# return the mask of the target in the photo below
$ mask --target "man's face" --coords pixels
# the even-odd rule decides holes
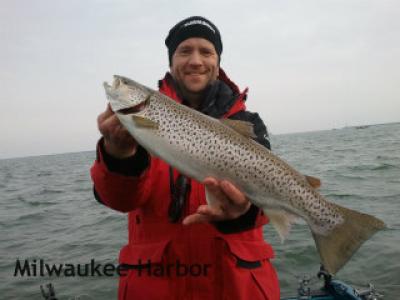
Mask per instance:
[[[185,92],[196,93],[200,93],[212,82],[217,79],[219,72],[218,55],[213,44],[207,40],[202,38],[189,38],[180,43],[177,48],[172,57],[172,63],[170,69],[173,77]]]

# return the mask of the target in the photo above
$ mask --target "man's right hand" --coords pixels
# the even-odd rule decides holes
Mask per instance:
[[[121,159],[126,158],[132,156],[136,153],[137,147],[137,143],[125,128],[124,128],[115,114],[111,109],[110,104],[108,104],[106,110],[98,116],[97,120],[99,132],[103,135],[104,139],[104,148],[107,153],[112,156],[116,158]]]

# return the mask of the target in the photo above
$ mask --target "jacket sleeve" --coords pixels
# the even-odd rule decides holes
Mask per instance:
[[[91,169],[91,177],[94,183],[93,190],[95,198],[101,203],[115,210],[122,212],[128,212],[142,205],[146,202],[150,183],[149,168],[151,159],[149,155],[140,145],[135,155],[126,159],[119,160],[112,157],[105,152],[102,139],[97,143],[96,155],[96,159]]]
[[[252,204],[250,208],[246,213],[235,219],[226,221],[214,222],[214,226],[221,232],[226,234],[239,232],[255,228],[263,225],[269,222],[263,211],[253,204]],[[266,127],[264,123],[257,113],[254,113],[246,111],[241,111],[230,117],[230,119],[238,120],[247,121],[252,123],[254,127],[254,132],[257,137],[256,141],[267,148],[271,150],[268,132]]]
[[[253,129],[256,136],[257,136],[256,141],[270,150],[271,150],[271,144],[270,146],[269,136],[266,125],[265,125],[263,121],[260,117],[258,113],[254,113],[247,111],[241,111],[230,117],[228,118],[236,120],[247,121],[253,124]]]

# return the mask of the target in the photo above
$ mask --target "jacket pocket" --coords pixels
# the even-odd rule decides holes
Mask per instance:
[[[270,259],[274,257],[274,252],[271,246],[262,240],[254,240],[254,241],[231,239],[224,239],[227,244],[229,248],[231,253],[242,260],[250,262],[259,261],[266,259]]]
[[[269,259],[274,258],[274,253],[272,247],[262,240],[258,241],[248,241],[223,239],[225,246],[221,276],[223,277],[222,286],[222,299],[226,299],[279,300],[279,284],[276,273]]]
[[[277,274],[273,266],[269,260],[264,260],[260,268],[255,268],[250,270],[253,279],[255,283],[266,299],[271,300],[280,300],[280,289]]]
[[[142,265],[150,263],[159,263],[161,262],[166,249],[171,240],[167,239],[159,242],[145,242],[138,244],[129,244],[123,247],[120,253],[119,260],[120,264],[135,265]]]
[[[119,284],[118,297],[119,300],[130,299],[144,299],[149,300],[164,299],[168,299],[171,292],[171,284],[169,276],[166,275],[163,267],[163,263],[168,245],[170,241],[166,240],[161,242],[132,245],[127,245],[121,250],[120,257],[120,263],[122,270]]]

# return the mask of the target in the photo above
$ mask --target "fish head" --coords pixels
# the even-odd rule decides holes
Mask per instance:
[[[128,78],[118,75],[114,75],[114,79],[112,85],[110,85],[106,82],[103,83],[106,93],[107,97],[110,103],[111,107],[114,112],[119,113],[125,114],[127,113],[132,114],[141,112],[145,109],[149,101],[150,96],[154,91]]]

